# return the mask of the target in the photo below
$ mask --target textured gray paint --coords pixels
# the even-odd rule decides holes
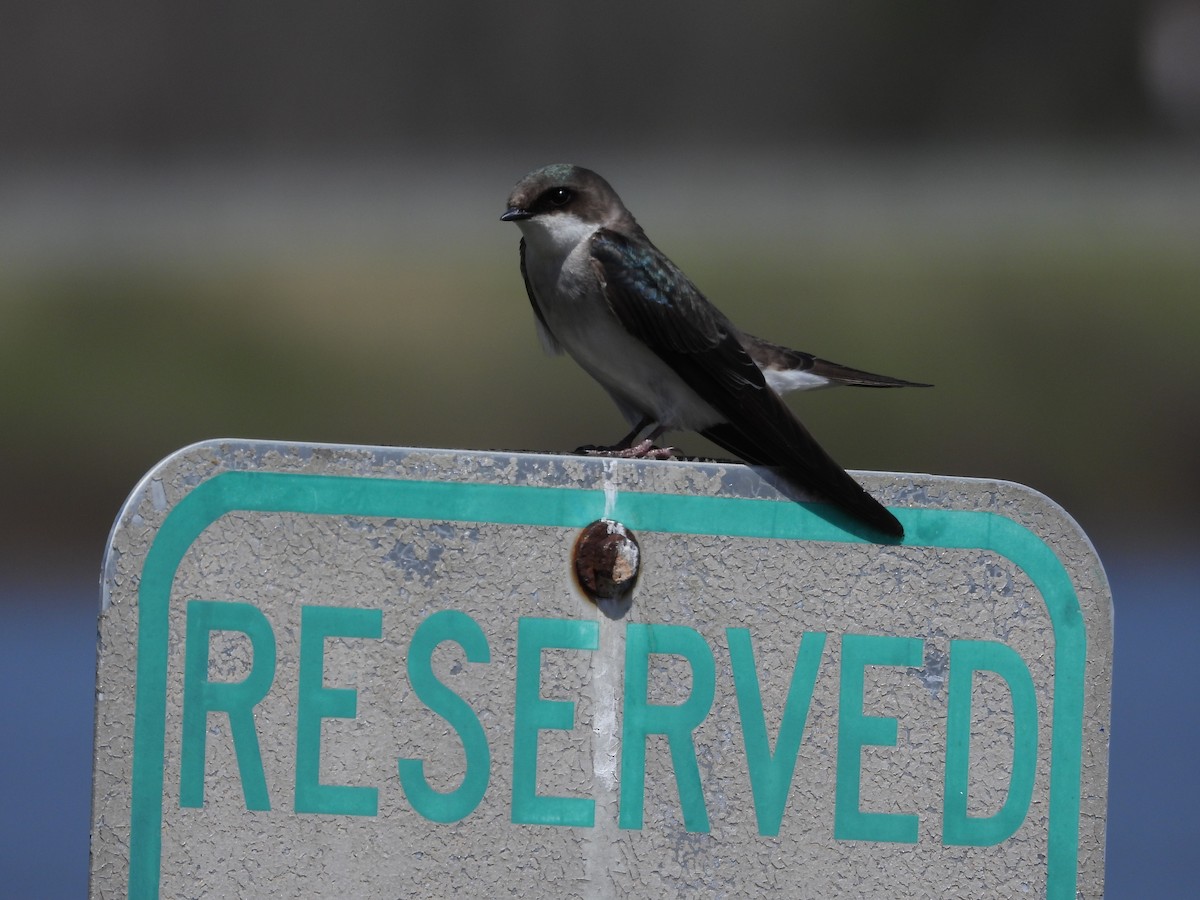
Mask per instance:
[[[697,536],[637,531],[643,565],[630,612],[616,621],[598,613],[572,582],[569,554],[579,529],[237,511],[215,521],[187,551],[171,592],[160,895],[165,896],[393,897],[612,896],[979,897],[1045,896],[1054,635],[1043,603],[1026,573],[991,551]],[[734,465],[600,460],[559,456],[212,441],[184,449],[155,467],[134,491],[114,527],[105,567],[98,667],[91,887],[93,897],[124,894],[128,880],[138,587],[146,554],[167,514],[199,483],[230,469],[701,495],[783,499],[751,469]],[[1035,681],[1039,711],[1039,761],[1029,816],[1014,836],[995,847],[945,847],[941,842],[947,660],[950,639],[1004,642],[1021,653]],[[915,475],[864,474],[861,481],[889,506],[993,511],[1033,531],[1064,562],[1080,601],[1088,633],[1078,889],[1082,897],[1102,895],[1111,655],[1111,599],[1101,566],[1085,536],[1059,506],[1027,488],[1003,482]],[[267,613],[279,648],[275,683],[255,713],[272,810],[247,812],[225,715],[209,716],[204,808],[179,806],[184,604],[190,599],[245,600]],[[716,660],[716,700],[695,736],[710,833],[685,832],[666,740],[647,740],[645,818],[641,831],[617,827],[625,630],[630,622],[686,624],[703,634]],[[434,788],[456,788],[464,772],[462,747],[453,731],[414,696],[404,657],[414,629],[430,612],[462,609],[484,627],[491,663],[468,663],[453,643],[436,651],[434,672],[474,708],[487,733],[492,759],[487,794],[471,816],[454,824],[434,824],[413,811],[396,776],[397,756],[421,757]],[[917,844],[833,840],[840,641],[842,634],[911,635],[925,640],[924,668],[868,667],[865,712],[900,718],[898,746],[865,748],[862,757],[862,809],[920,815]],[[326,720],[322,729],[321,782],[378,787],[378,817],[293,813],[300,606],[309,604],[383,609],[383,640],[327,640],[324,684],[358,690],[358,718]],[[516,622],[533,616],[598,622],[599,651],[547,650],[542,659],[542,697],[576,702],[574,730],[541,732],[538,793],[596,799],[595,828],[516,825],[510,821]],[[758,835],[725,632],[731,626],[751,629],[769,733],[774,740],[802,632],[829,633],[779,837]],[[986,816],[1004,800],[1012,751],[1011,705],[1001,680],[979,676],[975,681],[970,813]],[[239,634],[216,633],[210,651],[210,679],[238,681],[246,674],[250,644]],[[651,702],[681,702],[692,688],[687,665],[678,658],[655,656],[650,671]]]

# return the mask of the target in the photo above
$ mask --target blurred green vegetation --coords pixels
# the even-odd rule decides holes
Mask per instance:
[[[130,260],[8,267],[0,276],[0,420],[4,421],[6,549],[80,542],[100,552],[104,534],[128,491],[155,461],[184,444],[211,437],[555,451],[617,438],[625,427],[604,394],[569,361],[542,356],[517,270],[515,229],[468,254],[368,250],[163,262]],[[690,241],[677,246],[667,234],[652,234],[710,297],[746,329],[853,366],[937,384],[932,390],[823,392],[797,397],[792,403],[822,442],[846,467],[1006,478],[1030,484],[1062,503],[1089,530],[1135,540],[1151,529],[1194,528],[1193,509],[1200,499],[1197,338],[1200,334],[1200,254],[1184,235],[1174,241],[1112,224],[1084,230],[962,235],[917,230],[864,242],[792,246],[783,240]],[[669,436],[686,452],[721,455],[694,435]]]

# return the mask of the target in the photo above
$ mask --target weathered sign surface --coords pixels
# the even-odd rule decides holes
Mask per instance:
[[[1111,600],[1102,568],[1084,534],[1056,504],[1029,489],[1005,482],[913,475],[861,475],[864,484],[899,515],[908,533],[903,543],[871,543],[822,506],[784,498],[756,471],[739,465],[604,460],[567,456],[213,441],[184,449],[161,463],[136,488],[114,527],[105,570],[98,670],[91,890],[94,896],[457,897],[533,896],[1050,897],[1102,896],[1111,659]],[[619,523],[635,541],[636,586],[626,603],[596,606],[579,587],[574,560],[581,531],[598,519]]]

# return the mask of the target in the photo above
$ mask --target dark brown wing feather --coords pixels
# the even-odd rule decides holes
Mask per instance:
[[[760,368],[791,369],[810,372],[814,375],[826,378],[835,384],[876,388],[929,387],[933,385],[904,380],[857,369],[817,357],[809,353],[792,349],[743,332],[739,333],[740,340]]]
[[[823,449],[766,382],[762,373],[741,343],[736,329],[663,254],[647,242],[635,242],[617,233],[601,229],[591,238],[593,261],[615,315],[625,328],[653,351],[728,421],[701,433],[750,463],[778,467],[785,477],[799,487],[829,501],[884,534],[897,538],[903,535],[901,523],[840,467]]]

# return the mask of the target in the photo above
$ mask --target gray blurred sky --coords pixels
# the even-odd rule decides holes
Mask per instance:
[[[551,139],[603,148],[703,148],[821,141],[1098,139],[1166,135],[1200,127],[1200,12],[1194,1],[980,0],[969,3],[811,0],[795,4],[655,3],[564,4],[560,2],[411,4],[292,0],[288,3],[193,2],[46,0],[6,4],[0,38],[0,98],[4,156],[162,159],[199,154],[340,152],[368,147],[417,153],[541,148]]]

